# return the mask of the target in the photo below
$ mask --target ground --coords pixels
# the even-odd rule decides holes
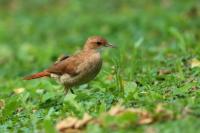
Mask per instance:
[[[138,114],[117,118],[103,118],[104,124],[89,124],[81,130],[88,132],[98,133],[105,132],[146,132],[150,133],[159,132],[165,133],[172,132],[179,132],[192,133],[200,132],[200,63],[200,34],[199,30],[200,24],[200,2],[197,0],[184,1],[178,0],[151,0],[147,1],[143,0],[138,1],[130,0],[103,0],[99,1],[89,0],[59,0],[55,1],[51,0],[31,0],[27,1],[17,0],[0,0],[0,7],[0,97],[0,132],[54,132],[56,123],[67,117],[72,116],[81,118],[86,113],[98,119],[113,106],[122,106],[126,108],[142,109],[152,114],[152,119],[157,119],[147,123],[140,124],[132,120],[138,118]],[[101,35],[117,46],[116,49],[106,49],[102,52],[104,62],[102,71],[97,78],[88,84],[78,87],[74,89],[75,94],[64,95],[62,86],[58,85],[55,81],[47,78],[30,81],[23,81],[23,76],[37,72],[46,68],[58,58],[62,54],[69,55],[81,49],[87,37],[92,35]],[[157,111],[160,107],[164,111]],[[121,126],[122,120],[126,123]],[[163,113],[166,117],[162,117]]]

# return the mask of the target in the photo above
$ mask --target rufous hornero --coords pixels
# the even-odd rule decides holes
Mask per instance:
[[[108,41],[100,36],[93,36],[88,38],[82,50],[77,54],[75,54],[71,56],[63,56],[61,57],[50,67],[41,72],[28,76],[27,75],[24,79],[26,80],[30,80],[45,77],[50,77],[56,80],[65,87],[65,91],[66,95],[69,89],[73,92],[72,87],[78,86],[87,83],[91,80],[95,78],[98,73],[100,72],[102,65],[102,61],[100,49],[104,47],[109,47],[113,48],[114,47],[112,44],[108,43]]]

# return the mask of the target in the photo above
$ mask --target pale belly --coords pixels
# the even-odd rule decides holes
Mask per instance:
[[[90,62],[90,60],[84,63],[84,62],[78,67],[80,68],[78,68],[80,72],[75,76],[71,76],[68,74],[64,74],[60,76],[59,75],[51,74],[51,77],[55,79],[60,83],[69,88],[71,87],[80,85],[88,82],[96,77],[96,76],[100,71],[102,64],[102,62],[100,58],[97,60],[93,60],[92,58]]]

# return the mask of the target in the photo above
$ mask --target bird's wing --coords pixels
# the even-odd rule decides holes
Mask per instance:
[[[55,62],[54,64],[56,64],[70,57],[71,56],[65,55],[61,55]]]
[[[83,62],[83,58],[81,58],[81,57],[78,53],[78,55],[71,56],[69,57],[63,58],[58,62],[54,64],[46,70],[48,71],[48,72],[59,75],[68,74],[71,76],[75,76],[79,74],[78,70],[77,69],[79,65]]]

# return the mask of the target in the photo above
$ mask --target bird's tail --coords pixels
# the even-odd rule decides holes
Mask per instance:
[[[24,77],[24,80],[30,80],[43,77],[47,77],[50,76],[50,73],[46,71],[42,71],[44,72],[40,72],[29,76]]]

